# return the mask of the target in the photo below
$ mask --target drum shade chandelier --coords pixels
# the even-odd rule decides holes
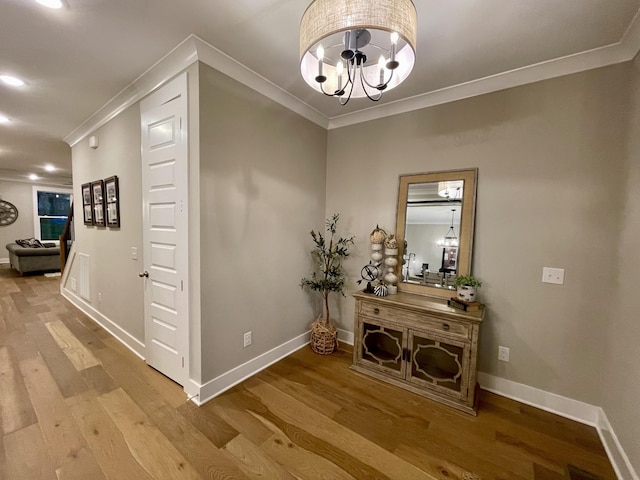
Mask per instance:
[[[302,18],[300,28],[300,44],[301,72],[304,79],[312,88],[328,96],[337,97],[343,106],[352,98],[366,97],[373,101],[379,101],[384,91],[393,89],[408,77],[415,63],[417,16],[415,6],[411,0],[315,0],[309,5]]]

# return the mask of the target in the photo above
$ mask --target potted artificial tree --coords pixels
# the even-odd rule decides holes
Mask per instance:
[[[341,264],[342,260],[349,256],[348,247],[353,244],[354,237],[336,237],[339,214],[334,214],[331,218],[326,220],[327,239],[321,232],[310,231],[315,246],[311,253],[316,265],[316,270],[312,273],[311,278],[303,278],[300,284],[302,288],[308,288],[313,291],[318,291],[322,293],[324,301],[324,310],[325,314],[312,323],[311,334],[311,347],[314,352],[321,354],[331,354],[337,347],[337,328],[331,323],[329,307],[329,293],[334,292],[339,293],[344,296],[344,288],[345,278]]]
[[[477,301],[477,288],[482,285],[481,281],[471,275],[459,275],[455,280],[454,284],[457,289],[457,297],[461,300],[468,302],[473,302]]]

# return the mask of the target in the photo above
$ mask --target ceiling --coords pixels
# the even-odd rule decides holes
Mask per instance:
[[[632,59],[640,47],[640,28],[636,19],[640,0],[527,1],[523,0],[415,0],[419,23],[416,65],[410,77],[376,104],[364,99],[352,99],[345,108],[309,88],[299,75],[298,30],[300,19],[310,0],[66,0],[62,10],[47,9],[32,0],[0,0],[0,73],[18,76],[28,83],[22,87],[0,86],[0,112],[13,122],[0,125],[0,178],[26,181],[29,172],[41,176],[40,183],[69,183],[71,175],[70,147],[62,140],[192,33],[286,92],[325,121],[328,128],[431,105]],[[51,174],[44,171],[45,164],[53,164],[59,169]]]

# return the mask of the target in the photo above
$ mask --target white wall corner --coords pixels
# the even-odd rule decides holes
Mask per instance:
[[[310,331],[308,331],[230,370],[200,386],[200,390],[197,399],[192,399],[196,404],[201,405],[224,392],[271,365],[300,349],[309,343],[310,339]]]
[[[488,391],[578,422],[595,427],[601,439],[610,461],[619,479],[626,480],[639,480],[628,458],[616,436],[602,408],[509,380],[482,372],[478,372],[478,382],[481,388]]]
[[[145,360],[145,345],[123,329],[118,325],[98,311],[70,290],[64,287],[65,283],[61,281],[61,286],[60,291],[61,295],[92,320],[97,323],[141,359]]]

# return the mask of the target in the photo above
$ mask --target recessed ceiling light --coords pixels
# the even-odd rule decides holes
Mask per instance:
[[[35,174],[30,174],[29,177],[30,180],[37,180],[39,177]]]
[[[1,81],[7,85],[11,86],[15,86],[17,87],[25,85],[25,82],[19,78],[9,75],[0,75],[0,81]]]
[[[49,8],[56,9],[62,8],[62,4],[61,0],[36,0],[38,3]]]
[[[52,165],[49,164],[44,167],[47,172],[54,172],[56,169],[56,167]]]
[[[0,123],[9,123],[12,121],[9,118],[5,116],[0,114]]]

